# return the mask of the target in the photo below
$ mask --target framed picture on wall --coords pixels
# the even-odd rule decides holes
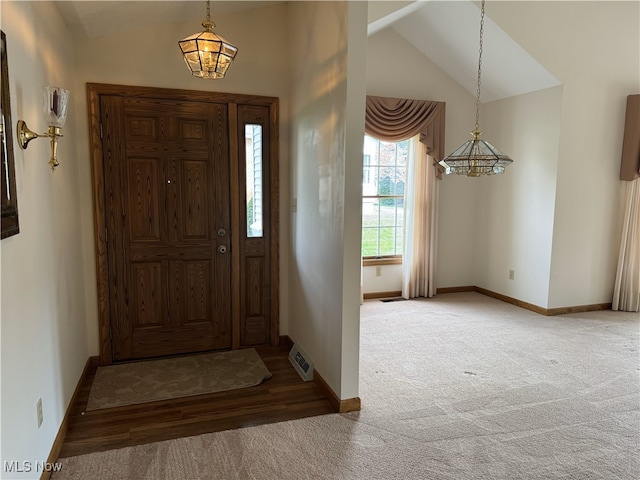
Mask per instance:
[[[19,233],[17,197],[15,178],[14,158],[10,96],[6,37],[5,33],[0,31],[1,37],[1,78],[0,119],[1,179],[2,183],[1,190],[1,238],[6,238]]]

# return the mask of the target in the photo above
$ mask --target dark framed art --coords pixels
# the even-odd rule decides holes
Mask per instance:
[[[2,183],[1,190],[1,238],[3,239],[19,233],[17,196],[15,178],[14,156],[12,130],[12,125],[8,68],[6,34],[0,31],[1,37],[1,78],[0,119],[1,179]]]

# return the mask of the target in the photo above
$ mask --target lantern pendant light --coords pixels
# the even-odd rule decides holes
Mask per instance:
[[[477,79],[476,116],[475,127],[471,133],[472,139],[466,142],[451,154],[439,162],[445,169],[446,174],[465,175],[471,177],[504,173],[505,167],[514,161],[488,142],[480,138],[482,133],[479,128],[479,113],[483,44],[483,39],[485,8],[485,0],[481,1],[480,42]]]
[[[236,55],[239,49],[227,41],[227,40],[213,32],[216,25],[211,21],[210,12],[210,0],[206,0],[206,7],[207,12],[206,19],[202,24],[205,29],[203,32],[192,35],[178,42],[185,61],[191,72],[196,77],[208,79],[216,79],[223,78]]]

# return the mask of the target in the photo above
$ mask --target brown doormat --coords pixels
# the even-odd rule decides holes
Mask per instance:
[[[254,348],[212,353],[191,356],[98,367],[87,404],[86,411],[197,395],[244,388],[255,386],[272,376]]]

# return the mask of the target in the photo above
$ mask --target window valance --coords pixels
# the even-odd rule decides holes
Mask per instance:
[[[404,99],[387,97],[367,96],[366,102],[365,133],[384,141],[397,142],[405,140],[420,134],[420,142],[426,145],[428,154],[434,158],[436,164],[444,158],[445,124],[445,102]],[[438,164],[437,177],[441,177],[442,169]]]

